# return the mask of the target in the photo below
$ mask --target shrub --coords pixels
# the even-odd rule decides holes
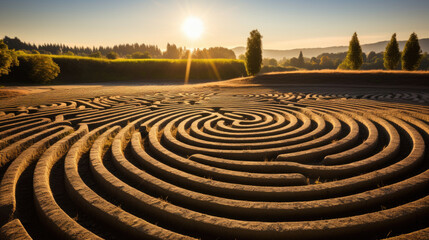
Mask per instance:
[[[413,32],[410,36],[409,40],[406,42],[402,56],[402,69],[405,70],[412,71],[410,70],[415,70],[419,67],[422,56],[422,51],[419,44],[417,35]]]
[[[20,66],[16,70],[16,75],[15,73],[15,68],[13,74],[24,81],[30,81],[34,83],[42,84],[46,84],[51,83],[51,81],[57,77],[60,72],[59,66],[49,57],[41,55],[23,55],[19,56]]]
[[[246,67],[248,75],[254,75],[258,73],[260,71],[262,62],[262,40],[261,42],[262,37],[258,30],[254,30],[250,32],[250,36],[247,40],[247,47],[245,56],[246,58]]]
[[[102,58],[103,57],[100,51],[96,51],[92,53],[88,56],[90,57],[97,58]]]
[[[401,55],[400,53],[398,44],[396,38],[396,33],[392,35],[391,40],[387,45],[384,54],[384,67],[389,70],[391,70],[396,69],[399,64]]]
[[[111,59],[117,59],[118,58],[118,54],[116,52],[113,51],[109,52],[106,56],[106,58]]]
[[[11,67],[17,66],[20,64],[19,63],[16,52],[12,50],[9,50],[7,45],[2,41],[4,40],[0,40],[0,76],[9,74]]]

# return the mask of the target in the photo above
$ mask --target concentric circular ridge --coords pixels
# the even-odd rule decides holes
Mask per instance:
[[[170,94],[157,93],[138,96],[118,96],[78,99],[47,105],[28,107],[7,107],[0,110],[0,238],[5,239],[48,239],[52,238],[81,239],[346,239],[417,239],[428,235],[429,197],[428,147],[429,143],[429,108],[422,104],[428,98],[424,95],[392,95],[384,98],[409,100],[415,98],[419,104],[374,101],[381,96],[333,95],[305,93],[280,93],[239,95],[192,93]]]

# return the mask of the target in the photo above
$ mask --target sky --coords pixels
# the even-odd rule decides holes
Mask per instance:
[[[141,43],[158,45],[163,50],[168,42],[189,48],[199,48],[221,46],[230,48],[246,45],[246,40],[251,30],[258,29],[263,36],[263,48],[268,49],[285,49],[339,46],[347,45],[353,33],[357,32],[361,44],[389,40],[393,33],[397,33],[398,40],[406,40],[412,32],[416,32],[420,38],[429,38],[429,0],[303,0],[299,1],[283,0],[0,0],[0,36],[18,37],[23,41],[37,44],[50,43],[61,43],[73,46],[110,46],[127,43]],[[191,41],[182,30],[182,24],[190,16],[200,18],[204,26],[204,31],[200,38]]]

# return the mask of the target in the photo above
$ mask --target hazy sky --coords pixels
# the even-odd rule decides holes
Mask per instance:
[[[155,44],[164,49],[167,42],[191,48],[221,46],[228,47],[245,46],[249,32],[253,29],[258,29],[263,36],[263,44],[265,49],[283,49],[321,47],[340,45],[347,45],[352,34],[356,31],[361,43],[370,43],[388,39],[396,31],[399,40],[405,40],[413,30],[421,38],[429,37],[429,0],[304,0],[298,1],[278,0],[126,0],[0,0],[0,36],[18,37],[24,41],[38,44],[45,43],[62,43],[70,45],[87,46],[111,45],[123,43],[140,43]],[[182,31],[181,25],[189,15],[202,18],[205,30],[201,38],[191,42]]]

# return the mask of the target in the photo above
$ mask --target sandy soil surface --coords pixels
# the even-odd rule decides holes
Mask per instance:
[[[130,83],[115,84],[14,87],[4,88],[4,98],[0,102],[0,239],[30,238],[35,239],[55,239],[59,237],[74,239],[153,239],[367,239],[426,239],[428,232],[429,197],[426,190],[429,183],[428,142],[429,91],[424,80],[428,75],[348,72],[271,73],[257,77],[186,85],[145,85]]]
[[[429,93],[429,72],[411,72],[396,71],[392,72],[386,71],[323,71],[310,71],[275,73],[264,74],[259,76],[240,78],[223,81],[182,85],[148,85],[148,83],[103,83],[79,85],[26,86],[8,86],[0,89],[0,107],[33,106],[43,104],[47,104],[81,98],[90,98],[100,96],[112,96],[121,95],[125,96],[147,94],[158,92],[178,93],[183,92],[206,92],[211,91],[226,94],[244,94],[248,93],[257,94],[263,93],[288,92],[323,94],[331,93],[387,95],[391,94],[412,93]],[[403,101],[403,99],[397,99],[394,101]]]

